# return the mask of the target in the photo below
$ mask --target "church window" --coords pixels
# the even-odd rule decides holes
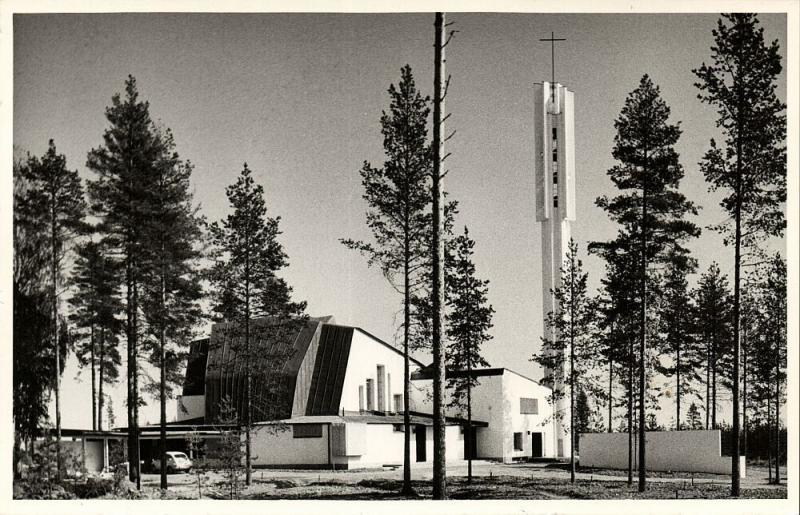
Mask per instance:
[[[532,398],[520,398],[520,414],[538,414],[538,399]]]

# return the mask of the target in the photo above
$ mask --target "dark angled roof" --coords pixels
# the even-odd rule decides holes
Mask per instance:
[[[291,416],[297,381],[303,359],[313,340],[319,336],[319,330],[324,322],[329,321],[332,317],[308,318],[307,324],[298,330],[291,321],[279,321],[263,318],[250,320],[251,343],[257,351],[253,357],[259,361],[257,371],[252,374],[252,411],[254,420],[282,419]],[[225,397],[231,400],[240,420],[244,420],[246,396],[246,377],[243,360],[237,357],[236,348],[243,341],[242,326],[232,323],[222,323],[213,325],[210,338],[206,375],[205,413],[207,422],[214,422],[218,419],[220,404]],[[275,338],[276,333],[284,335]]]

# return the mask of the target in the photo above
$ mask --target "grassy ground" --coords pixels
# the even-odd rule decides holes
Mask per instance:
[[[576,483],[570,483],[566,465],[534,463],[505,464],[486,461],[475,461],[473,483],[467,481],[465,464],[448,465],[448,494],[451,499],[719,499],[729,498],[730,484],[728,476],[710,474],[648,473],[647,490],[640,494],[635,484],[627,485],[625,471],[589,469],[578,469]],[[416,499],[431,499],[431,464],[420,464],[412,468],[412,483],[416,494],[410,498],[400,495],[402,484],[402,468],[344,471],[278,470],[256,469],[253,475],[253,484],[239,493],[241,499],[387,500]],[[230,492],[224,476],[216,471],[202,474],[201,494],[198,490],[198,476],[194,474],[169,474],[168,490],[162,493],[159,487],[159,475],[143,474],[141,493],[129,484],[130,497],[149,499],[228,499]],[[742,498],[759,499],[766,498],[785,499],[787,495],[786,483],[779,485],[768,484],[766,468],[756,466],[747,468],[747,477],[742,480]],[[119,498],[109,492],[104,498]]]
[[[623,481],[594,481],[580,480],[573,484],[560,479],[534,480],[512,476],[495,476],[491,478],[475,478],[472,484],[468,484],[466,478],[455,478],[448,481],[449,499],[720,499],[729,497],[729,486],[720,484],[700,484],[685,487],[681,484],[665,483],[652,483],[644,493],[638,493],[636,486],[630,487]],[[362,480],[355,484],[328,482],[317,482],[285,488],[264,489],[245,495],[249,499],[288,499],[397,500],[407,498],[398,494],[403,484],[398,480]],[[741,493],[744,498],[785,498],[785,491],[769,488],[747,488]],[[414,481],[413,486],[419,499],[431,498],[430,482]]]
[[[632,486],[627,485],[624,471],[580,470],[576,484],[570,484],[568,472],[561,467],[524,464],[504,464],[484,462],[476,465],[476,475],[468,485],[464,470],[458,467],[448,470],[448,492],[451,499],[718,499],[729,498],[730,486],[727,477],[708,474],[693,479],[683,474],[662,473],[650,476],[646,492],[639,494],[635,480]],[[253,484],[241,492],[241,499],[390,500],[408,499],[399,493],[402,486],[402,470],[351,471],[347,472],[288,470],[255,470]],[[767,485],[756,471],[748,470],[749,478],[742,483],[742,497],[754,499],[767,498],[787,498],[786,485]],[[197,498],[196,476],[185,475],[169,475],[170,484],[167,498]],[[431,499],[430,467],[411,469],[416,499]],[[228,498],[225,482],[219,474],[207,474],[203,489],[203,498]],[[144,476],[144,497],[157,498],[162,494],[157,488],[159,476]]]

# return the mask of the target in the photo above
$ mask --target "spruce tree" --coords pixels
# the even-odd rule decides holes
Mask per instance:
[[[615,124],[617,132],[612,155],[618,163],[608,171],[608,175],[622,193],[613,198],[601,197],[595,202],[636,241],[639,258],[638,284],[629,286],[640,290],[639,317],[639,440],[644,443],[646,422],[645,411],[648,360],[647,355],[648,315],[648,288],[655,287],[648,280],[650,265],[665,262],[667,249],[680,253],[688,252],[683,245],[687,239],[700,235],[697,226],[685,219],[685,215],[696,214],[696,207],[677,189],[684,174],[674,147],[681,135],[680,126],[669,122],[670,110],[661,97],[659,89],[645,74],[636,89],[629,94]],[[644,491],[646,483],[646,468],[645,445],[639,444],[639,491]]]
[[[403,494],[412,494],[411,480],[410,443],[411,433],[409,407],[411,384],[409,354],[412,342],[412,300],[419,289],[425,286],[423,280],[431,259],[426,241],[429,237],[431,218],[428,209],[431,203],[431,152],[427,140],[427,125],[430,99],[417,90],[411,68],[407,65],[401,69],[401,79],[396,87],[393,83],[388,90],[390,101],[389,112],[384,111],[380,120],[385,158],[383,166],[377,169],[366,161],[360,172],[364,192],[363,198],[367,203],[366,222],[371,232],[374,243],[345,239],[340,240],[346,247],[358,251],[367,258],[367,265],[378,267],[392,287],[403,296],[404,407],[404,459]]]
[[[260,380],[258,391],[266,397],[275,394],[275,389],[280,387],[276,373],[291,356],[287,353],[296,334],[306,323],[304,312],[307,303],[291,301],[292,289],[285,280],[275,275],[289,264],[288,257],[278,239],[280,217],[268,217],[263,187],[255,182],[246,162],[236,182],[225,189],[232,211],[224,219],[211,225],[210,230],[214,248],[214,261],[209,277],[219,296],[213,309],[223,319],[233,323],[234,328],[229,336],[234,357],[221,365],[245,372],[245,398],[238,418],[245,430],[245,459],[246,485],[250,486],[252,470],[251,431],[254,422],[278,418],[275,406],[254,397],[253,376]],[[264,317],[263,323],[253,325],[251,318]],[[264,349],[279,349],[272,353],[266,353]],[[242,406],[242,400],[238,400],[237,406]]]
[[[47,265],[49,277],[47,304],[50,310],[49,322],[51,347],[59,350],[53,353],[55,359],[54,376],[50,378],[55,397],[56,425],[56,457],[57,465],[56,478],[60,479],[63,467],[61,444],[60,378],[63,368],[59,342],[60,335],[64,329],[60,324],[65,317],[60,309],[59,300],[67,269],[67,254],[71,252],[74,238],[83,230],[86,206],[83,196],[83,191],[78,173],[67,169],[65,155],[57,153],[55,143],[50,139],[47,152],[40,158],[30,156],[19,172],[28,185],[24,196],[16,200],[21,222],[30,233],[38,232],[47,252]]]
[[[699,430],[703,428],[700,412],[695,402],[691,402],[687,411],[687,428],[690,430]]]
[[[694,84],[700,91],[698,99],[717,108],[717,126],[724,140],[718,144],[714,138],[700,165],[711,190],[722,190],[727,192],[720,205],[732,218],[717,228],[726,235],[725,243],[734,247],[732,376],[734,445],[732,454],[731,495],[738,498],[740,491],[740,402],[739,395],[740,369],[741,270],[743,257],[742,248],[758,251],[758,241],[766,237],[783,235],[786,224],[784,209],[786,198],[786,124],[785,106],[776,95],[777,80],[782,68],[777,39],[767,45],[757,17],[754,13],[732,13],[722,15],[713,31],[714,44],[711,48],[711,64],[704,63],[692,72],[700,79]]]
[[[472,452],[475,435],[472,425],[472,389],[479,384],[477,377],[472,375],[473,370],[480,367],[489,367],[488,363],[481,353],[481,346],[492,338],[489,332],[492,326],[493,307],[488,302],[488,281],[477,278],[473,258],[475,242],[469,236],[469,229],[465,226],[463,234],[454,240],[455,254],[446,275],[448,314],[447,360],[450,369],[466,371],[466,375],[448,378],[448,385],[452,406],[465,409],[467,417],[467,432],[465,436],[468,443],[468,482],[472,482]]]

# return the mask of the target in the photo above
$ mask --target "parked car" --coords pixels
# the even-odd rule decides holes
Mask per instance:
[[[185,471],[186,472],[190,471],[193,465],[192,461],[188,457],[185,453],[176,451],[169,451],[165,453],[166,455],[166,468],[168,473],[181,472]],[[157,458],[152,461],[153,470],[160,471],[160,459]]]

